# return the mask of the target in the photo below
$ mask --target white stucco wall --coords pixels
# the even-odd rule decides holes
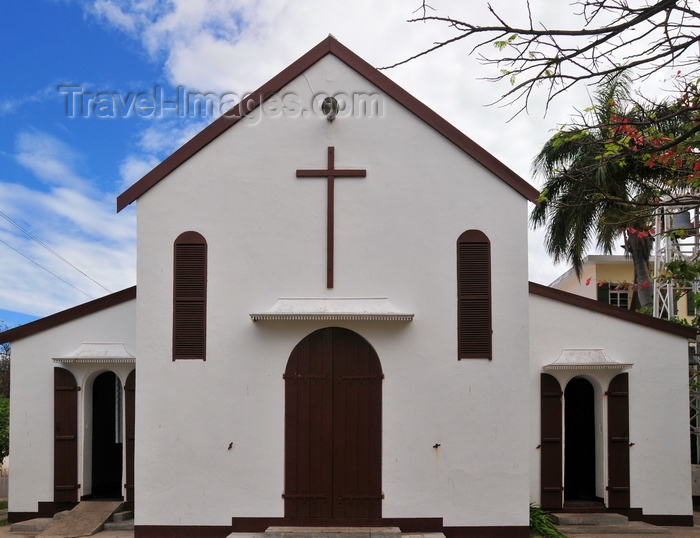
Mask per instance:
[[[314,115],[259,117],[260,110],[218,138],[138,199],[138,330],[139,353],[136,473],[136,525],[229,525],[232,517],[283,517],[284,467],[284,369],[291,350],[303,337],[321,327],[332,325],[350,328],[368,340],[378,353],[386,377],[383,388],[383,517],[443,517],[446,526],[527,526],[529,490],[527,441],[529,428],[528,345],[526,200],[387,96],[381,96],[381,117],[340,117],[332,124]],[[492,241],[494,360],[456,360],[456,240],[464,230],[481,229]],[[171,361],[172,285],[172,251],[174,239],[185,230],[199,231],[209,243],[207,361]],[[281,297],[361,297],[386,296],[399,310],[416,314],[414,322],[252,322],[248,314],[267,310]],[[377,89],[329,55],[284,89],[280,95],[296,95],[307,109],[313,93],[378,93]],[[295,169],[326,168],[326,149],[335,145],[336,168],[367,168],[367,178],[335,180],[335,288],[326,290],[326,180],[295,178]]]
[[[126,302],[13,342],[11,350],[11,369],[10,452],[12,456],[12,475],[9,486],[9,512],[37,512],[39,502],[53,502],[54,418],[53,399],[54,367],[62,366],[71,371],[80,387],[78,420],[85,428],[79,428],[79,483],[87,487],[85,472],[89,473],[89,458],[90,442],[86,443],[85,426],[89,432],[90,408],[84,405],[90,391],[85,389],[90,386],[96,372],[110,370],[118,376],[123,384],[130,371],[134,369],[134,364],[111,365],[101,364],[56,364],[52,358],[64,356],[76,351],[82,343],[123,343],[129,353],[136,356],[135,328],[136,300]],[[89,493],[82,489],[78,495]]]
[[[531,419],[530,439],[531,499],[538,503],[540,496],[540,452],[536,448],[540,443],[540,416],[539,389],[542,367],[557,360],[562,349],[601,348],[615,361],[634,364],[629,370],[629,408],[630,430],[630,479],[631,508],[642,508],[645,515],[692,515],[688,411],[688,388],[687,339],[531,294],[530,299],[530,346],[531,366],[529,379],[533,389],[530,395]],[[547,371],[558,379],[563,391],[570,378],[580,375],[591,381],[596,392],[596,428],[604,440],[596,454],[598,467],[597,480],[598,496],[605,496],[607,439],[606,400],[600,396],[608,389],[609,381],[621,371],[594,370],[572,371]]]

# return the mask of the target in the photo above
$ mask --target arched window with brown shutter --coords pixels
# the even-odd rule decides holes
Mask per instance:
[[[174,296],[173,319],[173,360],[188,359],[205,360],[206,354],[207,244],[203,236],[197,232],[190,231],[182,233],[174,242]]]
[[[474,358],[492,359],[492,324],[491,291],[490,241],[484,233],[478,230],[467,230],[457,240],[458,304],[458,360]]]

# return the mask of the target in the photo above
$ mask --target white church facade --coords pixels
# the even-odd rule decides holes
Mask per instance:
[[[270,526],[399,526],[403,532],[435,531],[450,537],[528,537],[528,511],[531,501],[557,511],[573,503],[589,504],[653,523],[693,524],[687,410],[687,349],[692,330],[531,283],[527,279],[527,216],[539,192],[462,133],[330,36],[200,133],[117,198],[118,209],[137,204],[137,286],[0,334],[12,343],[10,520],[48,515],[89,498],[120,498],[134,507],[136,537],[187,536],[225,537],[232,532],[261,532]],[[336,96],[342,107],[332,122],[320,109],[324,96]]]

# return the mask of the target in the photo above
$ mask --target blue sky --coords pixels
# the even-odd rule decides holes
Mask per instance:
[[[9,328],[135,284],[135,207],[116,213],[115,197],[209,122],[213,116],[185,115],[171,111],[136,113],[136,99],[155,100],[161,95],[171,101],[178,91],[239,95],[255,89],[331,33],[372,65],[387,65],[427,46],[445,29],[405,22],[420,2],[389,0],[379,3],[371,0],[294,2],[275,0],[34,0],[4,3],[0,26],[0,123],[0,318]],[[541,110],[508,123],[512,110],[486,106],[500,90],[479,78],[491,74],[461,47],[456,46],[386,73],[527,179],[532,156],[568,113],[566,102],[543,118]],[[530,235],[531,279],[547,284],[566,268],[554,267],[543,253],[539,236]],[[465,2],[437,0],[430,5],[459,16]],[[474,3],[469,3],[470,15],[478,14]],[[507,0],[500,4],[515,9]]]

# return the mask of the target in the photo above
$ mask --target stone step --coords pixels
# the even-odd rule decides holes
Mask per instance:
[[[397,527],[270,527],[265,531],[264,538],[401,538],[401,530]]]
[[[117,512],[112,515],[112,521],[115,522],[120,522],[128,520],[133,520],[134,518],[134,512],[129,510],[130,511],[123,511]]]
[[[47,529],[56,522],[53,518],[37,518],[11,524],[11,532],[26,533],[39,533]]]
[[[134,519],[126,519],[128,520],[106,522],[103,526],[103,530],[108,531],[134,531]]]
[[[444,533],[435,532],[417,533],[413,532],[411,533],[402,533],[400,538],[445,538]],[[266,538],[265,533],[253,533],[235,532],[230,534],[225,538]],[[342,535],[338,532],[333,533],[334,538],[346,538],[346,535]],[[318,538],[319,534],[313,533],[310,535],[314,538]],[[355,530],[353,527],[351,531]]]
[[[555,513],[551,514],[552,521],[557,525],[572,525],[576,526],[585,525],[627,525],[629,522],[627,516],[615,513]]]
[[[566,536],[583,535],[587,535],[596,536],[609,534],[614,535],[653,535],[670,534],[669,529],[641,522],[631,522],[626,525],[600,525],[596,526],[588,525],[556,525],[557,530]]]

